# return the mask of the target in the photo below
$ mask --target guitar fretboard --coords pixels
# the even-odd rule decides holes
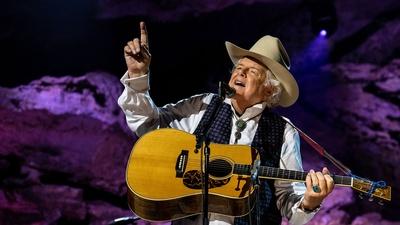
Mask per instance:
[[[260,166],[259,169],[259,177],[262,178],[277,179],[297,181],[301,182],[305,182],[308,172],[289,170],[264,166]],[[249,165],[235,164],[233,173],[235,174],[244,175],[251,175],[252,166]],[[332,175],[331,175],[336,185],[351,186],[352,182],[352,178],[348,176]]]

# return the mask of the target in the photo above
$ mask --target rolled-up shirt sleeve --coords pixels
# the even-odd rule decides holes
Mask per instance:
[[[301,225],[306,223],[312,219],[316,212],[305,212],[300,208],[300,204],[303,198],[306,188],[304,182],[296,182],[277,180],[274,183],[276,191],[277,201],[277,206],[280,210],[282,215],[286,217],[289,220],[290,224],[297,225]],[[300,142],[298,133],[291,125],[287,124],[285,129],[280,162],[280,168],[290,170],[303,171],[302,165],[302,161],[300,151]]]

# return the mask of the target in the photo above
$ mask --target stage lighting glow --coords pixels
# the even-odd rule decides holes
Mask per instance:
[[[312,30],[314,34],[324,36],[330,36],[336,31],[338,23],[337,18],[336,10],[334,0],[306,0],[307,3],[310,10],[310,15]]]

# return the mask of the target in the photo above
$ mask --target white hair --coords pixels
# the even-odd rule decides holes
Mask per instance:
[[[267,97],[265,101],[266,102],[268,107],[271,108],[277,106],[280,100],[281,95],[282,91],[282,88],[279,81],[277,80],[276,79],[272,72],[268,69],[266,69],[266,75],[264,85],[271,89],[271,94],[268,96]]]

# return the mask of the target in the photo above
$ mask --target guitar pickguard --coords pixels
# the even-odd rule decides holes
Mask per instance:
[[[201,171],[196,170],[192,170],[186,172],[183,177],[183,184],[187,187],[193,189],[201,189],[202,187],[202,175]],[[208,186],[210,189],[213,188],[220,187],[227,184],[229,182],[230,178],[223,179],[219,180],[214,180],[216,179],[209,178],[209,181]]]

